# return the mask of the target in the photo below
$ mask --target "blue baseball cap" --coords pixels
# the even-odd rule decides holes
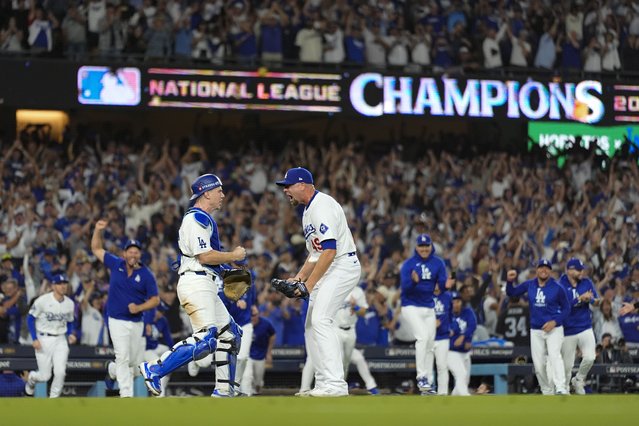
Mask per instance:
[[[51,284],[57,284],[68,283],[69,281],[66,275],[64,274],[56,274],[50,279]]]
[[[424,233],[419,235],[416,240],[416,245],[419,246],[429,246],[432,244],[432,240],[430,236],[429,235]]]
[[[552,269],[552,265],[550,261],[547,259],[540,259],[537,265],[537,268],[543,267],[547,267],[550,269]]]
[[[142,250],[142,246],[140,242],[138,240],[134,239],[128,239],[123,245],[123,250],[126,250],[131,247],[136,247],[141,250]]]
[[[191,186],[192,196],[190,197],[190,201],[193,201],[200,197],[203,194],[218,187],[223,186],[220,178],[213,174],[205,174],[200,176],[194,180]]]
[[[310,171],[306,169],[301,167],[292,168],[287,171],[283,180],[276,181],[277,186],[287,186],[292,185],[298,183],[302,183],[313,184],[314,182],[313,177]]]
[[[569,259],[566,266],[566,269],[576,269],[577,271],[581,271],[585,269],[585,265],[584,264],[580,259],[576,258],[572,257],[574,258]]]
[[[461,294],[457,291],[452,291],[450,292],[452,299],[453,300],[458,299],[462,299]]]

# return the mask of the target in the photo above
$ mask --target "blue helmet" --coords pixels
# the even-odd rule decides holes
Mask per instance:
[[[192,195],[190,198],[190,201],[194,201],[198,198],[204,193],[208,191],[212,190],[218,187],[222,186],[222,182],[216,175],[212,174],[204,174],[195,179],[191,185]]]

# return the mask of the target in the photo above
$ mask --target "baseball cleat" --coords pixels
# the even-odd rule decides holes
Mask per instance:
[[[420,392],[425,393],[423,392],[428,392],[430,391],[432,387],[427,378],[423,377],[418,379],[418,381],[417,385]]]
[[[376,388],[372,388],[367,390],[370,395],[378,395],[380,394],[379,390],[375,387]]]
[[[161,394],[161,390],[160,377],[158,374],[152,372],[148,363],[149,362],[144,362],[139,365],[139,370],[145,381],[145,384],[147,388],[153,395],[158,396]]]
[[[109,372],[109,368],[111,364],[114,364],[112,360],[107,363],[107,373],[104,380],[106,388],[109,390],[113,390],[115,386],[115,384],[116,378],[111,376]]]
[[[584,381],[579,379],[576,376],[572,378],[571,383],[573,386],[575,394],[580,395],[584,395],[586,394],[585,389],[585,385]]]
[[[24,390],[26,395],[29,396],[33,396],[35,391],[35,385],[31,380],[31,372],[30,371],[29,376],[25,384],[25,388]]]
[[[215,389],[211,395],[211,397],[220,398],[229,398],[233,396],[228,393],[223,393],[216,389]]]
[[[295,396],[306,397],[310,396],[310,394],[311,390],[307,389],[308,390],[301,390],[295,393]]]

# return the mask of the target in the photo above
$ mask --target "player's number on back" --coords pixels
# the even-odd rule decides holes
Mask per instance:
[[[513,338],[518,335],[524,337],[528,335],[527,330],[525,317],[508,317],[504,319],[507,329],[504,334],[506,338]]]

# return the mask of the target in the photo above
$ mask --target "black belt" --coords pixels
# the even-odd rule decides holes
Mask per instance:
[[[202,271],[186,271],[178,275],[182,276],[188,273],[192,273],[198,275],[204,276],[208,275],[210,275],[206,273],[208,272]]]
[[[355,251],[347,253],[347,256],[355,256],[356,254],[356,252]]]
[[[62,334],[54,334],[38,332],[38,334],[43,336],[56,337],[64,335]]]
[[[341,329],[347,331],[351,329],[353,327],[338,327]]]

